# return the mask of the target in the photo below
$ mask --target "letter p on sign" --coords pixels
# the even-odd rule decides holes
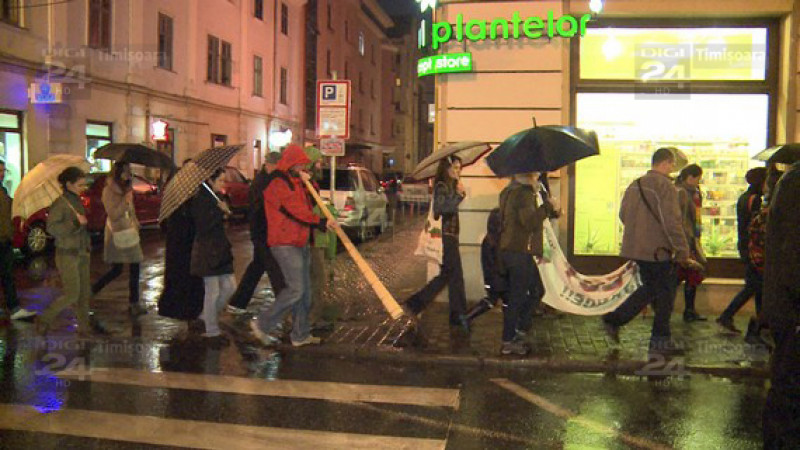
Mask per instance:
[[[336,94],[337,86],[335,85],[324,85],[323,88],[322,96],[323,100],[336,100]]]

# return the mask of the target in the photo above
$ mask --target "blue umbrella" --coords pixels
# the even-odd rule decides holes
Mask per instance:
[[[599,154],[599,145],[595,132],[572,127],[554,125],[540,126],[535,126],[515,134],[509,137],[486,158],[487,164],[499,177],[504,177],[522,173],[554,171],[583,158]]]

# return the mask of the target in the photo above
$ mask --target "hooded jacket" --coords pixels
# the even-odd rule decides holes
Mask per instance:
[[[301,179],[290,174],[289,170],[296,165],[301,165],[311,163],[303,149],[296,145],[289,145],[284,151],[283,156],[277,165],[275,178],[263,193],[266,219],[269,224],[267,232],[268,247],[288,246],[293,247],[305,247],[309,244],[310,231],[312,227],[324,228],[326,221],[312,212],[312,204]]]
[[[520,183],[513,179],[500,194],[500,202],[503,227],[500,239],[500,247],[501,251],[525,253],[541,257],[543,253],[543,222],[554,213],[553,208],[549,201],[544,202],[542,206],[536,206],[536,193],[532,185]]]

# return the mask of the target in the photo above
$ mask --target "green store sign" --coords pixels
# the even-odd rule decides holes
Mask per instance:
[[[418,60],[418,77],[439,74],[465,72],[472,72],[472,57],[471,53],[459,53],[457,54],[447,54],[431,56]]]

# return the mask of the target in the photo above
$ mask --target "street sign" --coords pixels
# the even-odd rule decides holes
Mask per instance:
[[[330,139],[320,139],[320,150],[323,156],[339,156],[337,157],[345,156],[345,142],[343,139],[334,138]]]
[[[320,138],[335,138],[348,139],[350,126],[349,120],[350,114],[350,100],[351,84],[349,80],[329,80],[327,81],[318,81],[317,86],[317,133]]]

